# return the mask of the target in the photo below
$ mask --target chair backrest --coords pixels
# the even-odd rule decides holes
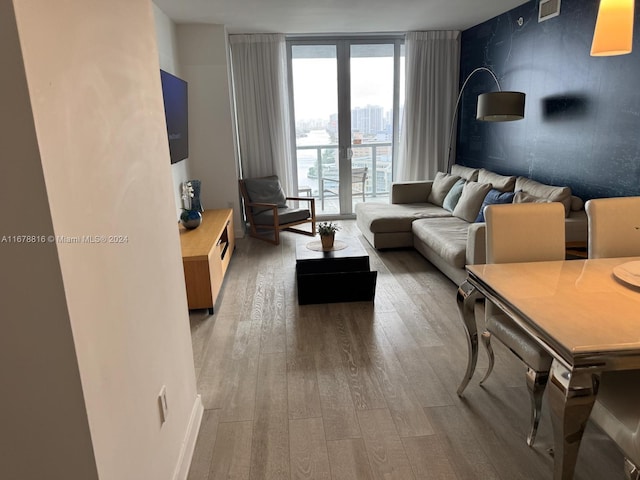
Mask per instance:
[[[636,256],[640,255],[640,197],[621,197],[617,198],[611,198],[593,199],[586,202],[585,208],[588,218],[588,254],[589,258],[596,258]]]
[[[352,183],[357,183],[361,182],[363,183],[367,180],[368,167],[361,167],[357,168],[353,168],[351,172],[352,178]]]
[[[556,202],[551,203],[530,203],[495,205],[490,205],[485,208],[486,230],[486,253],[487,263],[507,263],[561,260],[565,260],[565,214],[563,204]]]
[[[239,184],[240,190],[245,204],[245,208],[248,217],[252,213],[255,215],[270,208],[265,207],[258,207],[246,208],[248,203],[261,203],[274,204],[280,207],[286,207],[286,196],[279,181],[278,176],[271,176],[248,179],[240,179]]]

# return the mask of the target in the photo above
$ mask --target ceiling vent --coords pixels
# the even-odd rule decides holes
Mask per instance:
[[[560,10],[561,0],[540,0],[539,5],[539,11],[538,22],[541,22],[557,16],[560,14]]]

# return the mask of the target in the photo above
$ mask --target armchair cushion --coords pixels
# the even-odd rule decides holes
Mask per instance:
[[[303,221],[307,219],[311,216],[311,212],[307,209],[297,208],[290,208],[285,206],[277,208],[278,216],[278,225],[282,225],[294,222]],[[254,213],[254,221],[256,225],[274,225],[274,209],[266,209],[257,214]]]
[[[269,176],[269,177],[246,179],[244,181],[249,198],[251,203],[266,203],[275,204],[278,208],[286,207],[286,196],[282,188],[277,176]],[[251,207],[254,214],[270,210],[268,207],[261,206]]]

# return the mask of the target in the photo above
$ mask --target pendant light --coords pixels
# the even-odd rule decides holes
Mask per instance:
[[[634,0],[600,0],[599,9],[593,39],[591,51],[591,56],[610,56],[627,54],[632,52],[634,17]]]

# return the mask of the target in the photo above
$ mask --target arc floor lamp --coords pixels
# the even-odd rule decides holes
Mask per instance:
[[[453,145],[453,135],[456,124],[457,114],[460,102],[465,89],[469,81],[475,74],[483,71],[489,73],[495,82],[498,90],[499,91],[483,93],[478,96],[476,119],[481,121],[502,122],[520,120],[524,118],[525,94],[521,92],[509,91],[502,91],[496,75],[487,67],[478,67],[471,72],[466,78],[458,95],[451,124],[449,138],[449,147],[447,159],[447,171],[450,171],[453,164],[451,156]]]

